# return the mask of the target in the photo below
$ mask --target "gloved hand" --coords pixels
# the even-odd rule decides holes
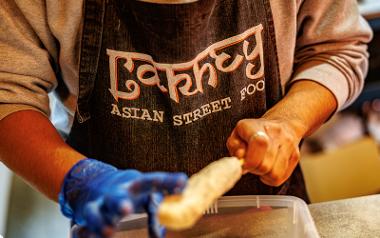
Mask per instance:
[[[161,201],[165,192],[171,194],[181,192],[186,184],[187,180],[187,176],[182,173],[165,173],[161,172],[149,173],[142,173],[136,170],[119,170],[112,166],[93,159],[85,159],[78,162],[66,175],[59,196],[59,203],[63,214],[79,226],[74,231],[73,237],[109,237],[113,234],[115,226],[123,217],[133,213],[140,213],[146,211],[148,214],[148,221],[149,233],[151,237],[164,237],[165,229],[160,226],[156,218],[156,213],[158,205]]]

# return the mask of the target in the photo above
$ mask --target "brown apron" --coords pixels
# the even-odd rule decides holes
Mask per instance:
[[[269,0],[201,0],[197,2],[185,4],[158,4],[141,2],[136,0],[86,0],[80,67],[80,88],[76,118],[68,142],[76,149],[88,156],[124,169],[132,168],[144,171],[183,171],[190,175],[196,172],[214,160],[229,155],[225,145],[228,137],[238,121],[245,118],[258,118],[281,98],[281,90],[273,22]],[[291,194],[305,198],[303,180],[298,167],[292,177],[280,188],[275,188],[262,184],[255,175],[245,175],[229,194]]]

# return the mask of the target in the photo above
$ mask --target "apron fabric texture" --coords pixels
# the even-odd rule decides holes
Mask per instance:
[[[185,4],[158,4],[141,2],[136,0],[86,0],[84,8],[85,12],[81,51],[78,107],[75,120],[68,141],[74,148],[88,156],[113,165],[122,169],[134,168],[143,171],[182,171],[191,175],[215,160],[227,156],[226,141],[238,121],[245,118],[258,118],[281,98],[281,90],[273,22],[269,0],[201,0],[197,2]],[[255,175],[245,175],[228,194],[292,194],[306,199],[302,175],[298,166],[291,178],[281,187],[275,188],[262,184]]]

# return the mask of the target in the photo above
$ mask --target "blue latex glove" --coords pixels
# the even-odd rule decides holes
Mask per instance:
[[[136,170],[119,170],[112,166],[93,159],[85,159],[80,161],[69,171],[65,177],[59,197],[59,203],[63,214],[78,225],[73,232],[73,237],[79,237],[83,238],[92,237],[96,238],[101,237],[109,237],[113,234],[115,226],[123,217],[133,213],[148,212],[148,221],[149,233],[151,237],[164,237],[165,229],[158,222],[156,216],[157,209],[159,204],[162,200],[164,193],[172,194],[181,192],[185,186],[187,181],[187,176],[182,173],[165,173],[161,172],[149,173],[142,173]]]

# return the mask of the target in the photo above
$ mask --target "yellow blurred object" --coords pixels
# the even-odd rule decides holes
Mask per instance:
[[[380,191],[380,156],[378,146],[373,139],[366,137],[352,143],[341,147],[332,151],[309,155],[302,157],[300,164],[304,175],[308,194],[312,203],[341,199],[379,193]]]

